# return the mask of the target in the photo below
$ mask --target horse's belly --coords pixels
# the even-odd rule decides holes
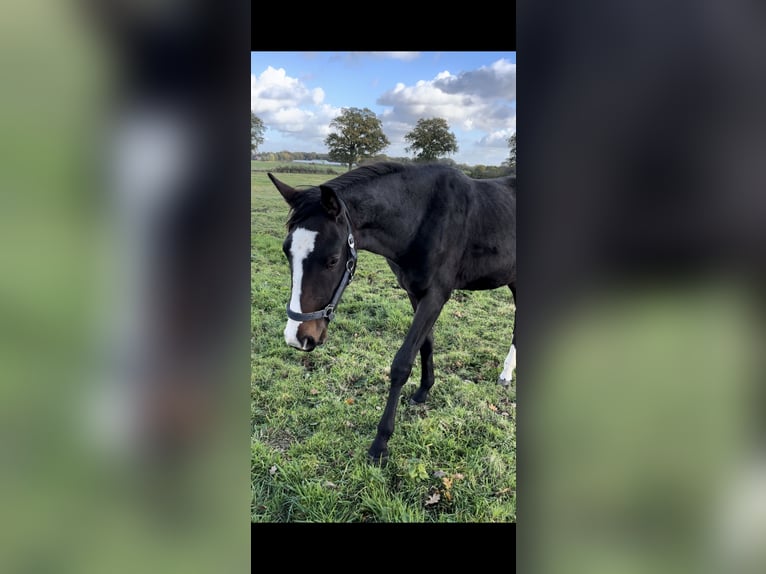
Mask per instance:
[[[465,259],[457,275],[457,289],[476,290],[492,289],[510,284],[515,282],[516,269],[515,258],[511,256],[478,256],[474,253]]]
[[[473,290],[481,290],[492,289],[508,285],[515,282],[515,266],[510,264],[488,269],[484,269],[479,273],[477,269],[469,270],[464,269],[457,277],[456,286],[457,289]]]
[[[458,285],[457,289],[470,290],[487,290],[509,285],[511,282],[510,278],[502,279],[498,278],[484,277],[462,283]]]

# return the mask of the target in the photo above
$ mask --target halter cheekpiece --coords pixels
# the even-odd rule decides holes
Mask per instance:
[[[299,322],[303,322],[325,318],[329,321],[332,321],[335,315],[335,310],[347,285],[352,281],[356,269],[357,255],[354,238],[352,231],[347,209],[343,201],[338,197],[344,219],[346,223],[348,233],[347,242],[349,253],[349,257],[346,263],[346,268],[344,274],[329,303],[324,309],[309,313],[301,313],[291,310],[288,301],[287,308],[287,314],[289,318]]]

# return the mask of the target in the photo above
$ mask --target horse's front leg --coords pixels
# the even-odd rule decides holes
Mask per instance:
[[[394,424],[396,412],[402,387],[409,378],[415,358],[429,335],[449,295],[438,292],[430,292],[420,300],[411,326],[403,344],[398,351],[392,363],[390,376],[391,384],[387,401],[382,417],[379,423],[376,436],[368,452],[370,459],[376,463],[384,463],[388,454],[387,444],[394,431]]]

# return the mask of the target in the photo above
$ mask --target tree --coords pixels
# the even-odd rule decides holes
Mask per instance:
[[[508,138],[507,142],[510,148],[510,154],[508,159],[504,162],[514,170],[516,169],[516,132],[514,132],[513,135]]]
[[[264,140],[264,135],[265,128],[262,120],[251,111],[251,154],[255,153]]]
[[[329,156],[331,160],[347,164],[349,170],[361,160],[376,155],[388,146],[390,142],[382,131],[381,122],[371,110],[367,108],[361,109],[353,107],[342,109],[341,114],[331,121],[330,127],[336,129],[339,133],[330,133],[324,141],[329,150]]]
[[[444,155],[458,151],[457,141],[454,134],[449,131],[449,126],[446,120],[442,118],[433,118],[429,119],[419,119],[414,129],[404,136],[405,141],[409,142],[410,146],[404,149],[409,152],[415,152],[415,160],[420,161],[428,161],[435,160]]]

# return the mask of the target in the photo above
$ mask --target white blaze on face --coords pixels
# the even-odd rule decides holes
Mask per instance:
[[[508,355],[505,360],[504,364],[504,368],[500,376],[501,379],[505,381],[511,381],[512,377],[512,373],[516,366],[516,350],[514,345],[512,344]]]
[[[290,309],[295,312],[302,313],[301,302],[303,270],[303,263],[308,256],[313,251],[316,237],[318,232],[309,230],[302,228],[298,228],[293,232],[290,253],[292,264],[292,287],[290,303]],[[284,332],[285,340],[288,345],[298,348],[302,348],[301,343],[298,341],[297,334],[298,329],[301,323],[292,319],[288,319]]]

